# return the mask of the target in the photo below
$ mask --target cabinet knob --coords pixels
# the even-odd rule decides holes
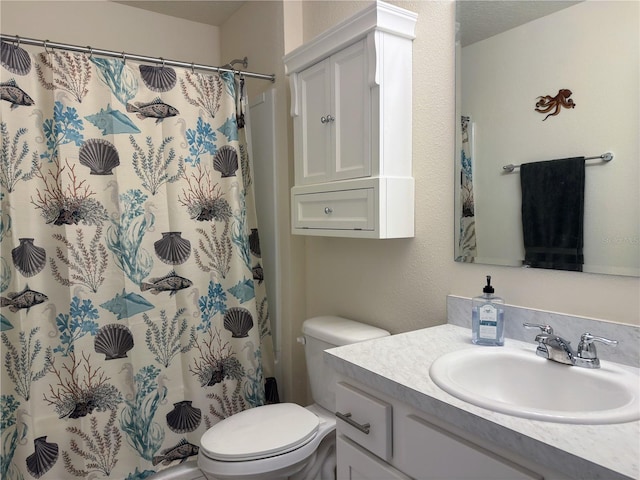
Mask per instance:
[[[335,117],[334,117],[330,115],[326,115],[328,116],[322,116],[320,119],[321,123],[323,124],[330,123],[335,121]]]
[[[322,116],[320,119],[320,120],[322,124],[326,124],[327,122],[328,121],[326,116]]]
[[[333,213],[333,212],[332,208],[328,207],[325,207],[324,209],[324,213],[328,215],[332,213]]]

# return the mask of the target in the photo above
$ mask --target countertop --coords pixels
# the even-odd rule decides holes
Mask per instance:
[[[512,416],[491,411],[460,400],[439,388],[430,378],[429,369],[433,361],[441,355],[462,348],[484,348],[470,344],[471,330],[448,324],[330,349],[325,352],[325,361],[339,372],[367,386],[407,404],[427,414],[433,415],[465,431],[573,478],[580,479],[640,479],[640,421],[606,425],[582,425],[545,422]],[[535,344],[506,338],[505,347],[529,350],[535,356]]]

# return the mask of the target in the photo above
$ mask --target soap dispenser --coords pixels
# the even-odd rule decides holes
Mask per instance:
[[[494,346],[500,346],[504,345],[504,299],[494,295],[494,289],[491,285],[491,276],[486,276],[487,282],[483,289],[483,295],[472,298],[472,343],[479,345]]]

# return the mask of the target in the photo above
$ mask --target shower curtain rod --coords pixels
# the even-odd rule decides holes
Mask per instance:
[[[173,60],[168,60],[161,57],[153,57],[109,50],[97,49],[90,46],[84,47],[80,46],[35,39],[21,37],[17,35],[10,35],[0,34],[0,40],[13,43],[19,46],[21,42],[28,45],[43,46],[45,50],[49,48],[83,53],[91,55],[96,55],[119,58],[126,62],[127,59],[144,62],[155,63],[165,66],[172,66],[217,72],[229,72],[234,74],[238,74],[253,78],[268,80],[275,83],[275,74],[265,74],[245,71],[235,70],[233,68],[219,67]]]
[[[611,152],[607,152],[601,155],[589,157],[585,157],[585,160],[599,159],[603,161],[604,162],[609,162],[613,159],[613,155]],[[509,173],[513,172],[515,168],[519,168],[521,166],[519,165],[509,164],[502,166],[503,170],[507,173]]]

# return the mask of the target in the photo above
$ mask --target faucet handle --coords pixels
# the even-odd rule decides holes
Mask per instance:
[[[538,344],[536,351],[536,355],[545,358],[550,358],[550,353],[547,347],[547,341],[553,334],[553,329],[550,325],[546,324],[537,324],[524,322],[523,326],[528,329],[540,329],[540,333],[536,334],[535,340]]]
[[[550,325],[546,324],[542,324],[526,323],[527,322],[523,323],[524,328],[531,329],[538,328],[540,329],[542,333],[549,334],[549,335],[553,334],[553,329]]]
[[[581,335],[580,342],[578,346],[577,357],[585,359],[597,359],[597,354],[596,347],[593,342],[599,342],[609,346],[614,346],[618,345],[618,341],[609,339],[602,337],[595,336],[587,332]]]

